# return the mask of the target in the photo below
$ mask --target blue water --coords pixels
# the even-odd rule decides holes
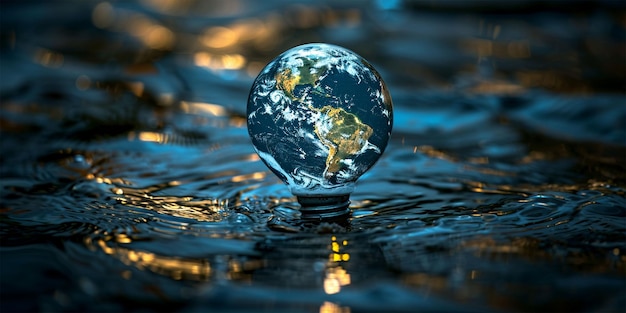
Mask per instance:
[[[62,3],[5,1],[0,6],[0,312],[164,312],[575,312],[624,312],[626,308],[626,51],[625,6],[617,1],[539,4],[533,1],[465,3],[447,1],[299,2],[295,4],[276,1],[145,1],[131,2],[67,1]],[[300,224],[296,199],[256,156],[246,130],[245,111],[248,91],[259,70],[280,52],[305,42],[327,42],[344,46],[367,58],[384,77],[394,101],[394,128],[389,146],[378,163],[360,179],[351,198],[352,217],[347,224]]]

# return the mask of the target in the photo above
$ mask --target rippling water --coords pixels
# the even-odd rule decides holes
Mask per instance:
[[[560,3],[486,1],[476,5],[451,1],[299,2],[293,5],[274,1],[181,1],[147,0],[136,2],[65,1],[62,5],[45,2],[3,2],[1,11],[0,126],[1,165],[0,242],[0,305],[3,312],[23,311],[342,312],[423,311],[460,312],[543,311],[624,312],[626,308],[626,175],[625,6],[619,1]],[[353,215],[348,224],[301,225],[298,221],[297,203],[287,189],[260,161],[250,143],[245,124],[245,105],[250,85],[261,67],[283,50],[305,42],[327,42],[342,45],[366,57],[382,74],[390,88],[395,105],[395,125],[390,145],[378,164],[361,178],[351,198]]]

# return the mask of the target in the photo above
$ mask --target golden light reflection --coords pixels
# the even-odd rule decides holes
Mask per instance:
[[[330,244],[331,253],[329,256],[329,262],[327,267],[323,284],[323,287],[326,294],[335,294],[340,292],[342,286],[350,285],[351,281],[350,274],[337,263],[342,262],[346,262],[350,260],[350,255],[341,251],[348,245],[348,241],[344,240],[340,242],[337,240],[336,236],[331,236],[331,246]]]
[[[194,64],[203,67],[214,70],[235,70],[240,69],[244,67],[246,63],[246,58],[239,54],[213,54],[206,52],[199,52],[194,55]]]
[[[212,268],[209,262],[203,259],[188,259],[170,256],[164,256],[145,251],[139,251],[119,246],[109,246],[107,239],[98,239],[96,244],[104,253],[114,256],[126,265],[132,265],[141,270],[148,270],[178,280],[185,279],[203,281],[208,280],[211,276],[212,272]],[[95,247],[89,238],[86,241],[87,246],[93,248]],[[122,277],[129,280],[131,273],[126,274],[122,273]],[[119,243],[130,243],[130,240],[126,242],[116,242]]]
[[[164,14],[173,15],[201,15],[207,17],[221,17],[232,16],[238,14],[242,14],[242,9],[244,9],[244,5],[240,0],[210,1],[186,0],[141,0],[142,3],[147,6]]]
[[[114,31],[125,32],[138,39],[149,48],[160,50],[165,50],[169,49],[173,46],[175,39],[174,33],[168,28],[160,24],[156,21],[143,14],[124,9],[116,9],[108,2],[101,2],[92,9],[92,22],[96,27],[104,29],[109,29]]]
[[[180,137],[176,134],[172,134],[156,132],[144,131],[138,132],[132,131],[128,133],[127,138],[128,141],[132,141],[137,140],[145,142],[151,142],[161,144],[176,143],[180,141]]]
[[[221,213],[224,208],[228,206],[228,200],[214,199],[206,199],[194,200],[194,198],[189,196],[159,196],[151,195],[151,193],[160,189],[154,190],[147,188],[144,189],[124,187],[117,187],[112,189],[112,192],[119,196],[114,198],[121,204],[133,207],[150,210],[163,214],[190,219],[197,221],[213,222],[217,222],[221,221],[223,217]],[[176,180],[175,183],[181,183]]]
[[[240,47],[244,44],[251,44],[257,48],[263,50],[271,49],[276,42],[275,37],[282,26],[282,20],[272,15],[270,15],[263,19],[256,18],[242,19],[228,25],[211,26],[204,30],[201,36],[198,37],[199,43],[210,49],[228,49],[232,51],[235,48]]]
[[[326,276],[323,283],[325,294],[335,294],[340,292],[342,286],[350,285],[351,281],[350,274],[344,269],[340,265],[335,267],[331,267],[326,270]]]
[[[185,279],[185,280],[208,281],[215,272],[209,260],[205,258],[198,258],[171,256],[161,255],[156,253],[134,249],[126,245],[132,243],[132,239],[127,234],[117,234],[106,232],[97,232],[98,238],[91,237],[87,237],[83,240],[85,244],[91,251],[102,250],[105,254],[110,255],[119,260],[126,265],[135,267],[140,270],[148,270],[158,274],[178,280]],[[244,260],[232,259],[228,261],[228,266],[224,270],[227,278],[235,280],[248,279],[251,272],[266,265],[264,261],[258,259]],[[120,274],[125,279],[131,279],[132,273],[129,269]]]
[[[235,176],[231,178],[231,181],[236,183],[251,180],[261,180],[265,178],[267,174],[266,172],[255,172],[255,173],[240,175]]]
[[[216,104],[197,102],[193,102],[183,101],[179,104],[184,113],[195,114],[207,114],[215,116],[223,116],[227,115],[227,110],[222,106]]]
[[[331,302],[326,301],[320,306],[319,313],[350,313],[352,310],[348,307],[343,307]]]
[[[138,140],[148,142],[164,143],[167,142],[167,134],[160,133],[154,132],[142,131],[144,132],[139,132],[136,137]],[[134,132],[130,132],[129,137],[131,133],[134,134]]]
[[[414,153],[418,151],[421,153],[433,158],[437,158],[447,160],[452,160],[453,158],[444,152],[437,149],[431,146],[427,145],[423,145],[421,146],[417,146],[413,148]]]
[[[253,154],[249,154],[247,157],[243,158],[247,161],[253,162],[261,160],[260,159],[260,158],[257,153],[251,153]]]
[[[44,66],[53,68],[57,68],[62,66],[64,62],[64,58],[62,54],[53,52],[49,50],[45,49],[38,49],[35,53],[34,60],[38,63]]]
[[[214,48],[223,48],[228,47],[237,43],[239,39],[239,34],[231,29],[226,27],[220,26],[215,26],[206,30],[202,36],[201,40],[207,47]]]

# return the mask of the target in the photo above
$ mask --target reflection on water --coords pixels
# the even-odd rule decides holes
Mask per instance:
[[[405,311],[568,311],[621,312],[626,306],[626,139],[624,95],[626,14],[623,3],[615,1],[540,4],[534,1],[463,3],[452,1],[418,1],[322,2],[149,0],[133,2],[83,1],[60,7],[46,2],[3,2],[0,35],[0,187],[0,290],[2,311],[267,311],[356,312]],[[382,160],[362,177],[352,197],[353,216],[348,224],[301,225],[294,196],[259,160],[248,138],[244,114],[249,88],[260,69],[280,52],[305,42],[327,42],[349,47],[375,64],[392,91],[396,112],[393,138]]]

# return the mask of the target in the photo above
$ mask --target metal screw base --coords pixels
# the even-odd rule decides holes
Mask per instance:
[[[329,196],[297,196],[297,199],[301,206],[300,210],[301,214],[301,219],[308,221],[345,221],[350,215],[349,205],[350,204],[349,195]]]

